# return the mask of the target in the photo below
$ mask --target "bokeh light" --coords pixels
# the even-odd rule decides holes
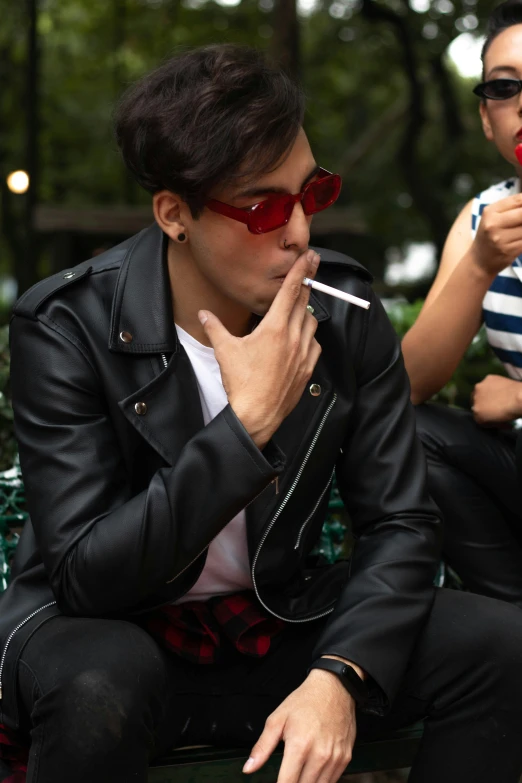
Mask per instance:
[[[29,185],[29,177],[26,171],[18,170],[10,173],[7,178],[7,185],[10,191],[16,194],[22,194],[28,191]]]

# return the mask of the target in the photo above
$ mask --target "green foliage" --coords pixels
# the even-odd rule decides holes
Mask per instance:
[[[487,374],[506,375],[502,364],[494,354],[487,341],[485,329],[482,325],[478,333],[473,339],[456,371],[451,379],[432,399],[451,405],[456,405],[460,407],[469,408],[471,394],[476,383],[482,380]],[[392,305],[387,314],[401,340],[408,330],[415,322],[423,305],[423,300],[419,299],[412,303],[400,303]]]
[[[431,0],[422,14],[404,0],[319,0],[313,11],[300,17],[301,77],[309,99],[306,127],[318,162],[341,173],[345,183],[339,204],[355,208],[367,235],[376,240],[372,250],[357,245],[357,257],[380,276],[386,248],[410,241],[434,240],[439,247],[457,211],[477,191],[512,172],[493,147],[485,142],[478,117],[478,101],[471,93],[472,82],[459,76],[444,57],[449,43],[461,33],[465,18],[471,31],[478,18],[480,32],[497,0]],[[242,0],[235,5],[225,0],[127,0],[41,0],[39,28],[42,52],[40,200],[44,203],[82,206],[87,204],[148,203],[150,199],[125,173],[111,133],[111,109],[125,86],[180,48],[223,41],[244,42],[264,49],[273,47],[275,18],[273,7],[282,0]],[[23,3],[0,0],[3,23],[0,32],[0,75],[4,75],[0,97],[0,178],[12,169],[24,167],[25,123],[23,110],[26,22]],[[0,273],[9,267],[8,243],[0,237]],[[414,121],[414,135],[408,139]]]
[[[8,337],[8,326],[4,326],[0,328],[0,471],[10,468],[13,464],[17,451],[16,441],[14,437],[13,422],[13,414],[11,402],[9,378],[10,366],[10,361]]]

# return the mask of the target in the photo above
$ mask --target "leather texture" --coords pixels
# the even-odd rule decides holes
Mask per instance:
[[[14,580],[0,600],[2,720],[13,727],[18,723],[16,700],[16,662],[23,645],[41,622],[59,612],[70,616],[127,618],[180,597],[194,584],[204,565],[207,546],[232,517],[246,506],[249,553],[258,600],[272,613],[290,622],[306,622],[331,614],[312,658],[328,653],[348,658],[365,669],[374,685],[373,710],[383,713],[396,693],[418,633],[430,610],[441,539],[441,524],[425,490],[425,461],[417,435],[399,343],[364,268],[344,255],[323,249],[317,280],[372,301],[368,311],[314,292],[310,300],[319,323],[316,337],[324,350],[299,403],[260,453],[229,405],[204,428],[197,386],[190,363],[176,335],[166,263],[166,238],[155,225],[93,260],[37,284],[18,301],[11,324],[12,384],[16,430],[31,520],[23,532],[13,567]],[[325,566],[309,555],[323,527],[333,469],[357,539],[351,560]],[[308,391],[313,383],[321,386],[318,397]]]

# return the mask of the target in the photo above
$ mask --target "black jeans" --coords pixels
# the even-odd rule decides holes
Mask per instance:
[[[245,758],[261,732],[267,715],[304,680],[312,648],[324,621],[285,628],[274,649],[263,659],[246,658],[230,650],[226,661],[216,666],[194,666],[161,650],[148,634],[130,622],[60,617],[51,619],[33,635],[23,652],[19,669],[19,690],[27,727],[33,735],[27,783],[146,783],[148,761],[176,745],[201,743],[245,745]],[[386,718],[358,715],[358,736],[366,739],[426,717],[424,737],[410,776],[410,783],[515,783],[522,771],[522,678],[520,672],[522,653],[522,612],[514,605],[467,593],[437,589],[433,608],[417,642],[399,695]]]
[[[458,573],[467,587],[475,592],[515,603],[522,608],[522,494],[515,461],[516,439],[514,432],[480,427],[475,422],[471,413],[434,404],[417,406],[417,431],[426,451],[428,466],[428,486],[433,499],[440,509],[445,522],[444,555],[446,560]]]

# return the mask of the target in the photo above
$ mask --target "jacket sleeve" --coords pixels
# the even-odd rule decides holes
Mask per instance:
[[[133,610],[190,566],[226,524],[274,479],[282,468],[283,454],[272,444],[260,452],[229,406],[187,442],[174,466],[159,468],[142,492],[130,489],[139,477],[130,475],[109,411],[109,405],[87,350],[74,336],[59,328],[43,315],[36,320],[15,316],[11,323],[11,379],[16,431],[30,514],[38,546],[60,609],[67,614],[89,616]]]
[[[368,291],[371,303],[362,337],[356,369],[357,394],[352,419],[354,425],[346,437],[336,471],[340,492],[352,521],[355,541],[350,576],[314,652],[315,657],[325,654],[336,654],[361,666],[370,676],[374,698],[371,712],[384,713],[396,694],[417,637],[429,613],[434,595],[433,582],[440,554],[442,530],[437,511],[427,495],[425,457],[416,433],[414,411],[409,399],[409,387],[398,340],[378,297]]]

